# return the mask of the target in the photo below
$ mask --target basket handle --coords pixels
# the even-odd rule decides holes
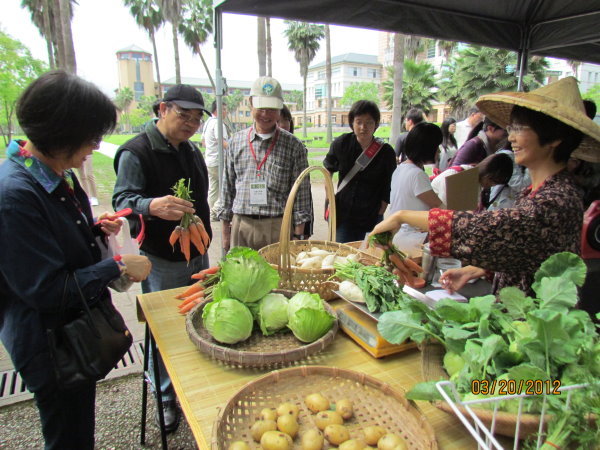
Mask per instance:
[[[293,208],[297,192],[304,178],[312,171],[320,171],[324,174],[326,193],[330,208],[329,220],[328,241],[335,241],[336,221],[336,213],[335,196],[332,179],[330,173],[325,168],[317,166],[310,166],[301,172],[294,184],[288,197],[285,208],[280,233],[280,268],[286,268],[289,274],[290,267],[289,248],[291,223]]]

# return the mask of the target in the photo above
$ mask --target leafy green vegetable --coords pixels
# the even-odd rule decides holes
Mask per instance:
[[[246,303],[255,302],[259,300],[278,286],[279,280],[278,271],[271,267],[257,251],[244,247],[234,247],[227,255],[224,261],[221,262],[221,276],[220,287],[223,291],[219,293],[219,297],[214,293],[215,299],[222,297],[231,297]]]
[[[299,340],[305,342],[312,342],[318,339],[327,333],[331,328],[335,319],[325,308],[322,300],[318,294],[313,294],[306,292],[299,292],[288,301],[288,327]]]
[[[537,290],[540,282],[543,278],[549,278],[556,277],[572,281],[577,286],[581,287],[585,281],[587,270],[585,263],[579,256],[569,252],[562,252],[553,255],[543,262],[534,277],[534,283],[532,287],[535,292],[539,294]]]
[[[284,295],[276,293],[269,293],[258,302],[258,306],[257,321],[264,336],[272,334],[287,326],[288,321],[288,300]]]
[[[234,299],[225,298],[219,301],[213,301],[209,303],[204,307],[202,317],[204,326],[213,338],[219,342],[227,344],[233,344],[247,339],[251,335],[253,327],[253,320],[252,315],[246,305],[239,301]]]

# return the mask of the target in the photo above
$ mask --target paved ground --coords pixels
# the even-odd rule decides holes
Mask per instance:
[[[105,449],[160,448],[160,437],[157,428],[154,424],[154,402],[150,400],[150,405],[146,447],[142,447],[139,443],[141,412],[141,386],[142,388],[140,345],[144,337],[144,327],[137,319],[135,304],[135,296],[141,292],[138,283],[127,293],[113,293],[113,301],[124,317],[136,343],[131,350],[132,355],[126,367],[121,367],[112,373],[106,381],[99,382],[96,413],[96,448]],[[4,349],[0,343],[0,437],[0,449],[16,449],[43,448],[43,441],[36,407],[27,392],[19,392],[19,380]],[[321,214],[325,196],[323,183],[314,183],[312,187],[316,216],[313,239],[323,240],[327,238],[327,225]],[[196,448],[190,429],[183,420],[177,432],[169,436],[169,448],[181,449]],[[209,250],[211,264],[217,261],[221,258],[220,223],[212,222],[214,239]],[[101,205],[94,208],[95,213],[103,212],[110,204],[110,199],[105,196],[100,198]],[[109,155],[113,149],[103,145],[103,149]],[[12,387],[15,393],[9,393]]]

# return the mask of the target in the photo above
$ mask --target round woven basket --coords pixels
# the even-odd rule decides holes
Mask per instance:
[[[443,358],[445,353],[445,349],[442,345],[433,343],[427,343],[422,348],[421,356],[422,376],[425,381],[436,381],[449,378],[443,367]],[[512,413],[497,411],[494,427],[494,433],[504,436],[515,437],[517,419],[517,415]],[[539,414],[522,414],[519,427],[519,439],[525,438],[538,432],[540,421]],[[489,428],[491,427],[493,418],[493,410],[470,407],[480,420]],[[448,413],[455,414],[449,404],[443,401],[437,401],[432,403],[438,408]],[[466,409],[458,407],[464,414]]]
[[[369,375],[351,370],[320,366],[302,366],[272,372],[247,384],[231,398],[220,412],[213,426],[211,449],[216,450],[227,449],[229,444],[238,440],[245,441],[252,448],[259,449],[259,445],[252,440],[250,430],[263,408],[273,408],[284,402],[290,402],[298,406],[300,412],[298,420],[300,427],[293,448],[300,448],[298,437],[309,429],[316,428],[313,415],[304,403],[305,396],[319,391],[333,403],[342,399],[351,399],[354,409],[354,416],[344,423],[348,430],[351,438],[364,438],[363,430],[365,426],[379,425],[403,437],[411,449],[437,449],[437,444],[432,427],[415,404],[405,398],[404,393],[393,389],[387,384]],[[335,447],[325,443],[324,449]]]
[[[279,272],[280,278],[279,288],[295,291],[304,291],[318,294],[326,301],[331,300],[337,297],[330,284],[325,283],[334,273],[335,269],[304,269],[292,267],[290,256],[296,257],[300,252],[307,251],[314,247],[336,253],[339,256],[358,255],[361,262],[365,264],[374,264],[378,262],[377,257],[370,255],[348,245],[335,242],[336,216],[335,197],[331,177],[328,171],[322,167],[312,166],[304,170],[297,178],[288,197],[282,222],[279,242],[260,248],[259,253]],[[328,240],[290,240],[291,221],[296,194],[303,180],[311,171],[321,171],[325,179],[326,194],[329,201],[330,214],[328,224]]]
[[[335,319],[332,328],[321,338],[311,343],[304,343],[300,341],[290,332],[279,332],[269,336],[264,336],[260,330],[255,328],[248,339],[239,343],[231,345],[223,344],[214,340],[203,325],[202,318],[203,308],[210,302],[207,300],[196,306],[186,317],[186,327],[189,337],[199,350],[213,358],[238,367],[274,368],[284,366],[306,358],[321,351],[333,341],[338,330],[338,324],[337,317],[333,309],[328,304],[324,304],[328,312],[333,315]],[[274,289],[273,293],[281,293],[290,299],[295,292]]]

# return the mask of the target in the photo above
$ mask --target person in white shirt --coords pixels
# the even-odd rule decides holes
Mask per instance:
[[[208,169],[209,181],[208,202],[211,213],[210,221],[218,221],[217,214],[219,194],[218,154],[217,117],[217,104],[214,100],[211,107],[212,116],[205,122],[202,134],[203,144],[206,150],[204,158]],[[223,125],[223,148],[226,149],[228,145],[228,134],[227,127]],[[222,114],[224,120],[228,111],[223,103]]]
[[[467,118],[461,121],[456,123],[456,131],[454,137],[456,141],[456,145],[458,149],[465,143],[470,133],[471,129],[483,121],[484,117],[482,113],[476,107],[472,107],[468,112]]]
[[[466,164],[456,166],[451,166],[447,168],[437,176],[431,180],[431,186],[434,192],[439,198],[443,205],[443,207],[447,206],[447,200],[446,179],[448,176],[453,175],[462,171],[470,169],[474,167],[474,165]]]

